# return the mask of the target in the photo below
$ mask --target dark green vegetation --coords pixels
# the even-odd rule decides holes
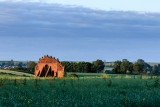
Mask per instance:
[[[114,64],[112,64],[105,66],[105,64],[102,60],[98,60],[91,63],[89,62],[74,62],[62,61],[62,65],[66,66],[65,67],[65,72],[80,73],[93,73],[98,72],[96,73],[104,72],[109,73],[124,74],[128,73],[129,74],[147,74],[156,75],[160,74],[160,66],[158,65],[154,65],[152,66],[147,63],[143,60],[141,59],[137,60],[137,62],[132,63],[125,59],[126,60],[119,61],[115,61]],[[34,68],[36,64],[35,62],[31,61],[30,60],[27,64],[27,68],[24,67],[20,67],[12,68],[10,70],[22,72],[33,74],[34,74]],[[107,70],[105,72],[105,69],[109,69]],[[113,66],[113,70],[112,68]]]
[[[97,60],[92,63],[88,62],[74,62],[62,61],[62,65],[66,66],[65,67],[65,72],[75,72],[90,73],[101,72],[104,68],[104,62],[101,60]],[[29,61],[27,64],[27,68],[21,67],[11,68],[10,70],[22,72],[33,74],[34,74],[34,70],[36,63],[32,61]]]
[[[105,66],[103,61],[101,60],[97,60],[91,63],[92,62],[76,62],[62,61],[62,65],[66,66],[65,67],[65,72],[76,72],[89,73],[102,72],[103,68],[104,70],[104,66]],[[21,62],[19,62],[15,64],[14,65],[14,61],[12,60],[10,61],[8,61],[4,63],[5,62],[1,63],[0,62],[0,66],[5,69],[10,69],[10,70],[22,72],[34,74],[34,70],[36,63],[35,61],[30,61],[26,63],[25,61],[25,64]]]
[[[157,74],[155,75],[160,74],[160,64],[158,63],[148,63],[141,59],[139,59],[135,62],[130,62],[126,59],[121,60],[123,61],[108,62],[104,62],[101,60],[97,60],[93,62],[78,62],[62,61],[62,63],[65,67],[65,71],[68,72],[72,72],[87,73],[104,72],[109,73],[124,74],[128,73],[133,74]],[[16,71],[17,71],[34,74],[34,70],[35,64],[38,62],[34,61],[20,61],[16,61],[10,60],[12,61],[0,61],[0,67],[6,69],[10,69]]]
[[[28,68],[30,72],[34,72],[34,71],[36,64],[35,62],[31,61],[30,60],[27,64],[27,68]]]
[[[14,68],[12,68],[9,70],[15,71],[27,73],[34,74],[34,71],[30,70],[30,68],[18,67]]]
[[[128,73],[132,74],[133,72],[139,74],[143,73],[144,75],[144,73],[147,74],[160,74],[160,65],[157,66],[157,65],[152,66],[147,63],[143,60],[142,59],[138,59],[135,63],[130,62],[126,59],[122,61],[118,61],[120,60],[114,62],[113,70],[112,71],[119,74],[121,73],[123,74]]]
[[[65,72],[73,72],[88,73],[93,73],[100,72],[104,69],[104,65],[105,66],[103,61],[101,60],[97,60],[92,63],[88,62],[74,62],[62,61],[62,65],[66,66],[65,67]]]
[[[24,107],[28,106],[32,107],[39,106],[44,106],[48,107],[55,106],[112,106],[116,106],[120,107],[125,106],[130,106],[134,107],[139,106],[160,106],[159,101],[160,103],[160,84],[159,77],[155,76],[127,75],[120,75],[114,74],[108,75],[104,74],[78,73],[79,78],[71,78],[69,77],[61,79],[55,78],[44,78],[22,77],[17,77],[2,75],[0,75],[1,79],[0,80],[0,106],[9,106],[13,107],[18,106],[24,106]]]
[[[18,76],[18,75],[5,73],[1,72],[0,71],[0,76]]]

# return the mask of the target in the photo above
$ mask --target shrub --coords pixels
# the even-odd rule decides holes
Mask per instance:
[[[64,77],[67,77],[67,73],[65,71],[64,73]]]
[[[70,77],[73,77],[78,78],[80,77],[76,74],[71,74]]]

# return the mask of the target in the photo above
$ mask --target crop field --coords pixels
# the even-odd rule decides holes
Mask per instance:
[[[77,73],[80,78],[75,78],[67,77],[59,79],[60,78],[40,78],[20,76],[13,75],[2,73],[0,73],[0,106],[5,107],[37,107],[44,106],[42,107],[69,106],[101,106],[114,107],[114,106],[118,107],[133,106],[131,107],[138,106],[160,106],[160,84],[159,77],[157,76],[124,75],[110,74],[111,75],[103,74],[97,74]]]

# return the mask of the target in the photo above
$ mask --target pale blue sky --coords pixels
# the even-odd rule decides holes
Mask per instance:
[[[48,3],[55,3],[67,5],[75,5],[82,6],[94,9],[109,10],[114,10],[129,11],[133,11],[150,12],[160,12],[160,8],[159,3],[160,5],[160,0],[0,0],[0,1],[17,2],[31,2]]]
[[[148,62],[160,62],[160,52],[159,48],[160,44],[160,15],[159,10],[158,1],[154,0],[151,2],[142,0],[138,2],[139,1],[134,0],[134,3],[123,0],[121,2],[117,2],[114,0],[106,2],[107,0],[104,1],[100,0],[95,1],[83,0],[62,0],[64,1],[58,0],[53,3],[46,4],[41,0],[41,2],[27,2],[30,0],[16,0],[20,2],[12,2],[12,0],[0,2],[0,60],[37,60],[44,55],[48,54],[52,56],[57,57],[61,60],[70,61],[93,61],[97,59],[100,59],[108,61],[112,61],[124,59],[127,59],[131,61],[135,61],[140,58],[141,58]],[[67,4],[68,5],[63,5],[59,3]]]

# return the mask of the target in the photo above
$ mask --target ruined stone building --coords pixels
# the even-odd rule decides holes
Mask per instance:
[[[48,56],[45,56],[40,59],[39,59],[38,63],[35,67],[35,76],[38,77],[63,77],[64,75],[64,66],[62,66],[62,64],[58,61],[60,60],[53,58],[55,57],[50,56],[46,55]]]

